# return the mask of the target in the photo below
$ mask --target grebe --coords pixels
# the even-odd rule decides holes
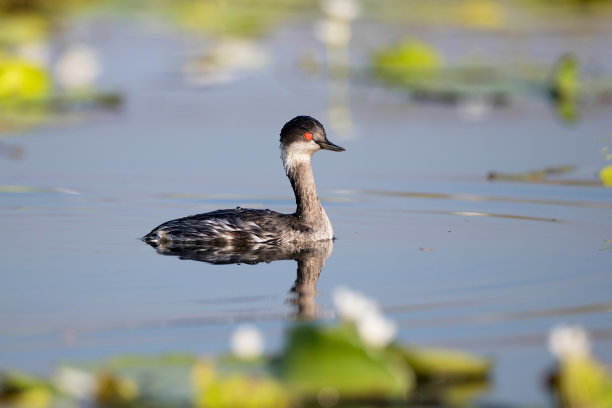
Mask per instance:
[[[325,130],[320,122],[310,116],[297,116],[284,125],[280,134],[280,145],[282,162],[295,194],[297,208],[294,214],[284,214],[269,210],[255,209],[226,209],[180,218],[163,223],[141,239],[154,246],[164,246],[176,244],[201,244],[239,246],[261,243],[277,245],[327,240],[334,239],[332,226],[326,213],[319,200],[312,171],[311,160],[312,155],[319,150],[344,151],[345,149],[332,143],[327,139]]]

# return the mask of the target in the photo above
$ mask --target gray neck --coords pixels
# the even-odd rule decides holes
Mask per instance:
[[[318,197],[311,165],[310,156],[301,160],[297,160],[288,162],[284,162],[287,175],[290,181],[295,194],[297,207],[296,214],[299,218],[305,221],[312,220],[321,220],[323,211]]]

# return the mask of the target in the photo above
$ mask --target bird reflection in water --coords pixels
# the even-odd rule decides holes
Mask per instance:
[[[295,313],[296,317],[300,319],[308,320],[316,318],[317,308],[315,298],[318,279],[327,258],[331,255],[333,248],[333,241],[327,240],[306,243],[278,245],[260,244],[237,246],[190,245],[169,242],[159,243],[149,243],[159,254],[179,257],[181,259],[199,261],[217,265],[236,264],[248,264],[252,265],[263,262],[267,263],[279,260],[297,260],[297,276],[294,284],[290,291],[291,295],[287,302],[297,309]]]

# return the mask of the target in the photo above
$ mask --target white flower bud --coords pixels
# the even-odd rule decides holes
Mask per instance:
[[[366,343],[374,347],[383,347],[389,344],[393,339],[397,329],[395,324],[387,319],[382,315],[378,313],[366,313],[357,323],[357,329],[360,336]]]
[[[262,334],[256,327],[248,325],[244,325],[235,330],[231,339],[231,349],[233,354],[241,358],[254,358],[259,356],[263,353],[264,347],[264,342]]]
[[[352,0],[324,0],[321,2],[321,6],[324,12],[330,17],[338,19],[347,20],[352,20],[358,17],[360,13],[359,7],[356,1]]]
[[[86,45],[76,45],[68,49],[59,59],[55,67],[56,79],[61,86],[68,89],[85,88],[92,85],[101,73],[101,69],[97,53],[90,47]]]
[[[551,353],[560,359],[571,357],[584,357],[590,355],[590,343],[587,332],[581,327],[577,326],[562,325],[552,329],[549,337],[548,346]]]

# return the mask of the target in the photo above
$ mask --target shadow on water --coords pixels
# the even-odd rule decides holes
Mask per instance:
[[[268,263],[281,260],[295,260],[297,264],[297,276],[294,284],[290,291],[295,295],[290,297],[288,302],[296,308],[295,317],[301,319],[310,320],[315,318],[317,309],[315,298],[318,279],[326,260],[331,254],[333,250],[333,241],[318,241],[301,244],[281,245],[259,244],[236,246],[190,245],[175,243],[147,243],[156,249],[159,254],[179,257],[180,259],[204,262],[215,265],[240,264],[248,264],[253,265],[263,262]]]

